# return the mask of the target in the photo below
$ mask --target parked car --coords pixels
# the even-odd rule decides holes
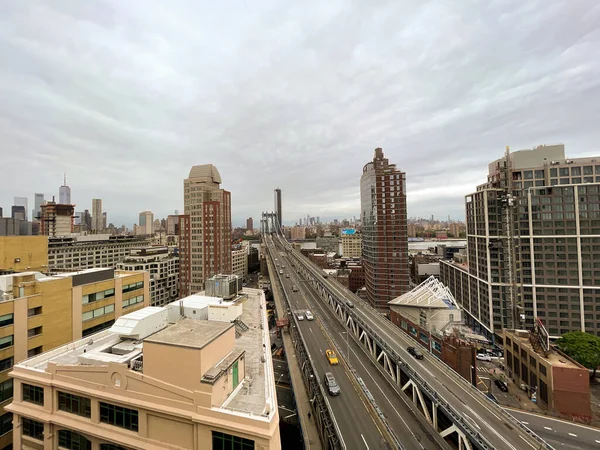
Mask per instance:
[[[325,386],[327,389],[328,393],[332,396],[336,396],[340,394],[340,389],[332,373],[331,372],[327,372],[324,376],[324,382]]]
[[[415,347],[407,347],[407,351],[414,357],[417,359],[423,359],[424,357],[423,353],[417,348]]]
[[[494,382],[497,387],[503,392],[508,392],[508,388],[506,383],[498,379],[497,378]]]
[[[303,321],[304,319],[304,315],[302,313],[298,313],[297,315],[297,319],[300,321]]]
[[[491,355],[483,353],[479,353],[476,355],[476,359],[482,361],[492,361]]]
[[[305,313],[305,315],[306,319],[310,321],[314,320],[314,316],[312,315],[311,311],[307,310]]]
[[[339,363],[339,361],[336,355],[332,350],[328,349],[325,352],[325,353],[330,365],[338,365]]]

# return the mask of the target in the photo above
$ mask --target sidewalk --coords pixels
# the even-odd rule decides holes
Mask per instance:
[[[288,363],[288,368],[293,389],[296,401],[296,406],[298,413],[298,417],[306,449],[315,450],[321,450],[322,448],[314,417],[308,418],[308,413],[313,414],[312,409],[299,365],[295,353],[295,349],[291,337],[287,331],[282,330],[282,337]],[[272,289],[274,297],[278,318],[284,318],[287,314],[287,308],[284,307],[281,300],[279,289]]]

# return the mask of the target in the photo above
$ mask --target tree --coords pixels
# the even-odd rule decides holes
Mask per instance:
[[[555,342],[562,351],[587,368],[593,371],[591,378],[595,377],[596,371],[600,364],[600,337],[580,331],[576,331],[565,334]]]

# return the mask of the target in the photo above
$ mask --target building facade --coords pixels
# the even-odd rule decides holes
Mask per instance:
[[[188,178],[184,180],[184,213],[190,219],[180,218],[180,278],[181,282],[180,295],[188,295],[201,291],[205,280],[216,274],[231,272],[231,193],[220,187],[221,177],[216,167],[211,164],[192,166]]]
[[[306,227],[302,226],[295,226],[291,228],[290,232],[291,236],[291,240],[305,240],[306,238]]]
[[[154,235],[154,217],[152,211],[144,211],[139,214],[139,219],[138,234],[145,235]]]
[[[41,213],[41,207],[44,202],[45,202],[44,195],[43,193],[35,193],[34,196],[34,208],[32,212],[32,221],[33,219],[37,219],[39,220]]]
[[[0,239],[0,274],[14,273],[30,271],[48,273],[48,239],[43,236],[2,236]]]
[[[372,306],[381,311],[387,311],[389,301],[409,291],[409,276],[406,194],[406,175],[386,159],[381,148],[376,148],[373,160],[364,166],[360,182],[361,194],[361,215],[363,248],[362,257],[365,276],[367,299]]]
[[[70,448],[111,450],[240,449],[281,450],[279,423],[264,294],[261,290],[245,290],[242,296],[229,301],[217,297],[193,296],[164,308],[149,307],[123,317],[110,329],[16,365],[13,371],[15,396],[9,408],[14,415],[16,448]],[[234,322],[247,324],[247,329],[239,329]]]
[[[41,207],[40,222],[40,234],[45,236],[58,237],[67,236],[73,233],[74,223],[74,206],[70,204],[58,204],[53,201],[44,203]]]
[[[246,279],[248,275],[248,255],[249,253],[247,245],[240,245],[234,247],[231,252],[232,270],[232,274],[236,275],[242,279]]]
[[[22,217],[18,217],[16,218],[21,218],[21,220],[28,220],[28,198],[26,197],[14,197],[14,201],[13,206],[18,207],[16,210],[23,213],[25,215]],[[13,214],[13,218],[15,218],[14,213]],[[16,209],[13,209],[14,212],[15,210]]]
[[[600,158],[566,159],[563,145],[551,145],[509,153],[489,165],[488,182],[480,185],[474,193],[466,196],[467,238],[467,264],[458,264],[452,261],[440,263],[440,279],[450,288],[466,314],[467,321],[488,337],[502,339],[502,328],[530,329],[534,324],[534,317],[541,317],[551,336],[556,337],[571,331],[582,331],[600,335],[600,319],[596,308],[600,300],[600,269],[594,261],[600,258],[600,183]]]
[[[146,247],[150,244],[149,240],[138,236],[117,236],[92,234],[93,235],[80,235],[72,237],[48,238],[48,263],[49,271],[53,273],[88,269],[96,267],[105,267],[116,268],[116,265],[130,255],[130,250]]]
[[[12,439],[11,413],[5,409],[13,394],[13,380],[8,374],[14,364],[75,340],[81,339],[111,326],[118,317],[148,305],[148,275],[143,273],[122,273],[109,269],[101,269],[49,277],[37,272],[27,272],[0,276],[0,365],[0,428],[0,449],[11,443]],[[14,448],[26,448],[15,442]]]
[[[362,254],[362,235],[358,233],[353,229],[350,230],[346,229],[341,230],[341,235],[342,257],[347,258],[360,258]]]
[[[102,207],[102,199],[92,199],[92,215],[91,219],[92,223],[91,226],[91,230],[98,232],[104,230],[104,225]]]
[[[130,250],[130,255],[121,262],[116,265],[117,269],[127,271],[146,271],[150,273],[150,306],[163,306],[179,298],[179,258],[169,251],[168,247],[164,246],[156,246]]]
[[[252,231],[254,230],[253,219],[252,217],[248,217],[246,221],[246,228],[248,231]]]

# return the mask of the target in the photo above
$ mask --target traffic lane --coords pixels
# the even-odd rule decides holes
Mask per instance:
[[[382,436],[367,408],[359,396],[344,369],[341,365],[331,366],[324,355],[325,349],[323,343],[325,338],[315,321],[304,321],[300,323],[300,328],[312,359],[315,370],[319,379],[319,383],[323,386],[336,421],[348,448],[370,448],[375,449],[379,448]],[[334,397],[329,396],[323,382],[323,377],[326,372],[332,372],[340,388],[340,395]]]
[[[562,447],[562,444],[571,445],[575,448],[590,449],[596,449],[600,448],[600,429],[574,423],[533,413],[511,409],[506,409],[511,415],[519,420],[542,438],[554,441]]]
[[[341,353],[346,354],[348,345],[351,353],[350,362],[373,396],[375,401],[386,417],[388,423],[400,440],[406,445],[410,442],[411,448],[438,449],[440,445],[431,438],[429,433],[423,430],[423,426],[408,408],[403,400],[392,403],[392,399],[396,399],[401,394],[397,392],[390,386],[389,381],[382,376],[368,357],[366,366],[360,359],[365,357],[364,351],[353,338],[346,341],[347,335],[345,329],[329,306],[314,294],[310,286],[306,286],[306,290],[310,292],[309,296],[304,298],[312,305],[312,311],[316,318],[326,319],[330,332],[334,334],[338,347],[338,356]]]

